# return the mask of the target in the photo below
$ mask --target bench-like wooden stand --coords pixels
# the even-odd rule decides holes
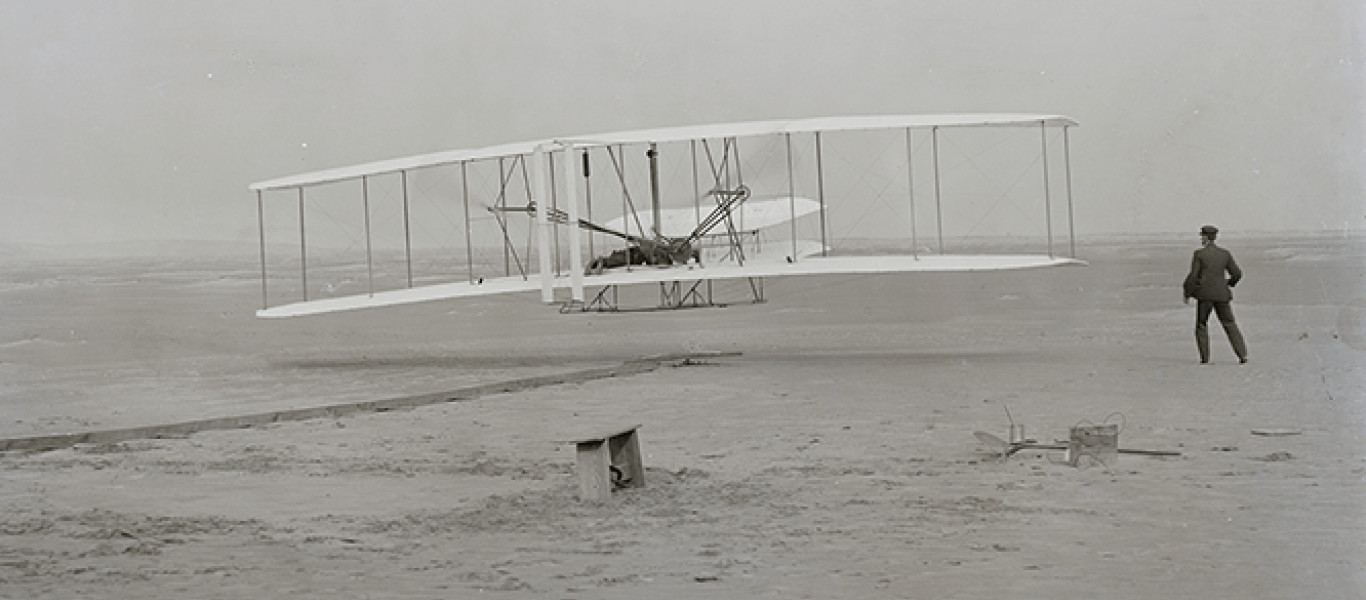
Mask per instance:
[[[593,435],[561,442],[576,445],[577,467],[581,500],[604,502],[610,499],[614,487],[645,487],[645,475],[637,432],[638,424],[601,435]],[[613,472],[615,468],[621,475],[614,481]]]

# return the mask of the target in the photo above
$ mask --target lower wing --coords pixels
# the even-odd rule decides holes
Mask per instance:
[[[923,256],[895,255],[858,256],[804,256],[799,255],[797,260],[755,260],[742,265],[726,264],[706,267],[688,266],[636,266],[629,270],[619,269],[582,278],[585,287],[665,282],[717,280],[832,274],[860,274],[926,272],[979,272],[1026,269],[1070,265],[1086,265],[1082,260],[1034,255],[945,255]],[[541,289],[540,277],[534,275],[527,278],[515,277],[493,278],[475,283],[465,282],[441,284],[367,294],[307,301],[281,305],[257,311],[257,317],[279,318],[390,306],[428,301],[533,291]],[[553,279],[554,288],[569,288],[572,282],[568,276],[560,276]]]

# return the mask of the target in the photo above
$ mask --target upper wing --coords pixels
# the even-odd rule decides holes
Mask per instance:
[[[901,255],[821,257],[811,255],[820,251],[818,243],[799,248],[799,261],[787,262],[785,256],[771,255],[766,259],[747,261],[744,266],[729,264],[703,268],[646,266],[585,277],[585,286],[629,285],[645,283],[832,274],[863,274],[909,272],[967,272],[1013,270],[1068,265],[1085,265],[1082,260],[1032,255],[957,255],[915,256]],[[453,283],[280,305],[258,311],[258,317],[290,317],[447,299],[531,291],[541,289],[538,280],[509,277],[487,280],[479,284]],[[570,288],[570,278],[561,276],[554,279],[554,287]]]
[[[897,128],[908,129],[925,129],[943,127],[973,127],[1018,126],[1034,124],[1077,126],[1075,119],[1062,115],[1030,114],[934,114],[930,115],[884,115],[844,116],[683,126],[604,133],[512,143],[485,147],[437,152],[300,174],[255,183],[248,186],[251,191],[285,190],[370,176],[437,166],[531,154],[538,148],[568,144],[583,148],[642,143],[799,133]]]

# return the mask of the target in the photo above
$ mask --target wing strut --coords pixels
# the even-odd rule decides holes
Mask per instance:
[[[658,175],[658,163],[657,159],[658,155],[657,145],[651,142],[646,153],[648,159],[650,182],[652,215],[653,223],[652,228],[656,238],[662,238],[660,197]]]
[[[566,202],[568,206],[567,222],[580,223],[578,200],[579,170],[575,168],[574,157],[574,149],[572,144],[568,144],[563,148],[564,156],[563,162],[565,173],[564,181]],[[571,227],[569,231],[571,296],[572,301],[582,302],[584,298],[582,252],[578,227]],[[583,176],[588,176],[585,169]]]
[[[1045,208],[1045,215],[1047,234],[1047,241],[1048,255],[1050,259],[1054,257],[1053,245],[1051,207],[1051,200],[1049,178],[1047,136],[1047,123],[1040,120],[1041,144],[1042,151],[1041,155]]]
[[[1076,258],[1075,237],[1075,232],[1073,212],[1072,186],[1070,160],[1069,127],[1064,125],[1063,132],[1066,191],[1068,206],[1069,240],[1069,246],[1070,256],[1075,259]]]
[[[544,145],[537,145],[533,156],[531,169],[534,182],[534,195],[533,200],[536,204],[536,223],[539,266],[541,275],[542,302],[553,303],[553,277],[551,270],[550,236],[553,225],[547,215],[549,204],[547,195],[546,152]]]

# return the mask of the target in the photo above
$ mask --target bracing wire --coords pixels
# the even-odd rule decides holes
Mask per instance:
[[[845,198],[852,195],[852,190],[860,187],[867,188],[876,202],[867,203],[862,212],[843,229],[846,233],[842,236],[834,236],[833,245],[837,246],[851,237],[854,230],[876,209],[891,207],[884,198],[887,190],[892,186],[902,172],[900,168],[885,179],[881,187],[876,187],[868,181],[874,165],[887,155],[896,140],[889,138],[870,161],[863,165],[856,164],[835,146],[831,145],[827,151],[857,174],[853,181],[841,192]],[[899,214],[895,217],[902,220],[903,226],[908,224]],[[833,197],[841,197],[837,194]]]
[[[1002,202],[1008,199],[1010,194],[1032,171],[1045,157],[1037,155],[1026,165],[1009,185],[1003,188],[995,179],[991,177],[977,164],[976,159],[1021,136],[1022,132],[1013,132],[974,154],[969,154],[950,137],[946,136],[940,138],[957,150],[963,161],[941,172],[946,175],[965,166],[971,166],[989,183],[999,192],[999,196],[973,223],[967,232],[961,235],[959,239],[964,240],[972,234],[991,215]],[[1032,221],[1032,216],[1012,201],[1011,206],[1028,222]]]
[[[623,168],[616,155],[610,146],[605,146],[618,177],[623,195],[638,229],[642,234],[642,238],[645,234],[645,229],[639,220],[639,216],[626,184],[625,174]]]

